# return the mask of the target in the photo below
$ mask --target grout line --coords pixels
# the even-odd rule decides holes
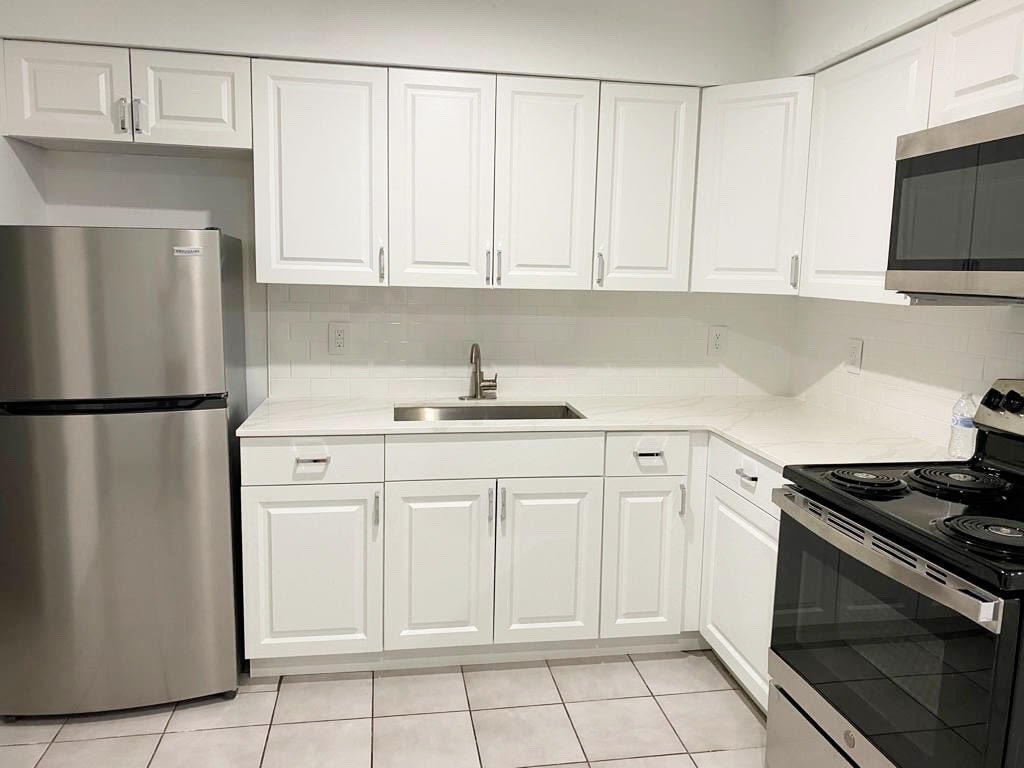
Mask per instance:
[[[545,659],[544,662],[549,674],[554,682],[564,711],[576,738],[585,762],[589,763],[589,757],[585,748],[582,743],[575,725],[569,712],[566,703],[550,667],[550,660]]]
[[[273,725],[280,694],[282,683],[285,676],[279,676],[278,680],[277,689],[275,693],[275,699],[268,725],[267,726],[267,731],[262,752],[259,765],[262,766],[265,759],[267,748],[269,744],[269,738]]]
[[[33,768],[35,768],[40,765],[52,745],[56,742],[56,738],[67,722],[68,718],[66,716],[63,721],[47,743],[45,748],[33,765]]]
[[[483,766],[482,757],[475,727],[475,723],[468,693],[468,685],[465,677],[464,666],[460,665],[459,669],[461,678],[463,683],[464,695],[466,696],[467,710],[472,729],[474,742],[476,749],[478,761],[478,766]]]
[[[373,768],[374,742],[374,718],[375,688],[376,673],[372,671],[370,673],[371,692],[370,725],[370,768]],[[389,259],[390,257],[390,253],[388,253]]]
[[[631,655],[627,655],[631,664],[654,700],[665,721],[669,724],[674,734],[685,752],[689,755],[689,751],[683,739],[682,739],[675,726],[665,712],[657,696],[654,695],[653,692],[637,666],[635,661]]]

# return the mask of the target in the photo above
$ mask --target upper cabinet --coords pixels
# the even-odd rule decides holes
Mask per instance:
[[[5,42],[6,90],[9,113],[5,129],[6,134],[32,139],[107,141],[214,147],[247,148],[252,146],[249,64],[248,58],[9,40]]]
[[[688,287],[700,89],[683,87],[603,83],[599,135],[595,236],[595,286],[599,288],[630,290],[686,291]]]
[[[391,69],[389,89],[389,192],[391,247],[391,285],[416,286],[479,287],[490,284],[492,268],[495,114],[495,75],[417,70]]]
[[[387,69],[271,60],[253,61],[254,169],[257,278],[260,282],[374,285],[386,283],[388,235],[387,186]]]
[[[591,286],[596,157],[597,151],[599,83],[592,81],[500,76],[497,81],[494,207],[494,285],[515,288],[585,289]]]
[[[6,134],[16,136],[132,142],[132,128],[130,114],[132,94],[129,49],[7,40],[4,45],[6,88],[8,111],[5,127]]]
[[[929,125],[939,125],[1002,109],[1024,104],[1024,0],[979,0],[941,18],[936,24],[936,46]]]
[[[819,73],[815,78],[800,291],[800,295],[905,304],[903,295],[884,290],[884,274],[887,266],[895,171],[896,137],[927,127],[935,28],[930,25]]]
[[[697,291],[774,294],[797,294],[798,266],[802,240],[813,79],[809,76],[707,88],[702,96],[699,167],[693,251],[692,290]]]

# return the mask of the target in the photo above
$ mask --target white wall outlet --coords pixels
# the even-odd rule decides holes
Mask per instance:
[[[728,326],[711,326],[709,329],[707,352],[709,356],[717,356],[722,354],[726,350]]]
[[[328,354],[333,355],[344,355],[348,354],[348,345],[351,341],[349,333],[348,324],[341,322],[330,322],[328,325],[328,337],[327,346]]]
[[[848,373],[860,375],[862,368],[864,343],[863,339],[857,338],[850,338],[848,341],[847,351],[845,361],[845,366]]]

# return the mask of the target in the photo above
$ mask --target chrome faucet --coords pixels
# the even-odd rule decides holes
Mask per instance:
[[[497,373],[490,379],[485,378],[482,371],[481,353],[479,343],[473,343],[470,350],[471,378],[470,395],[460,396],[461,400],[495,399],[497,392]]]

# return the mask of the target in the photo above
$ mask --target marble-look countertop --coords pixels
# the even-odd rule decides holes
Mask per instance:
[[[789,464],[921,461],[948,459],[944,448],[827,411],[793,398],[759,396],[655,397],[585,397],[540,401],[507,400],[487,401],[492,404],[547,404],[568,402],[587,418],[567,420],[494,420],[431,422],[394,421],[394,405],[425,405],[426,401],[408,402],[380,399],[351,399],[320,397],[270,398],[264,401],[237,430],[239,437],[325,436],[330,435],[501,432],[707,430],[755,454],[779,468]],[[466,405],[458,400],[430,400],[429,405],[448,404]]]

